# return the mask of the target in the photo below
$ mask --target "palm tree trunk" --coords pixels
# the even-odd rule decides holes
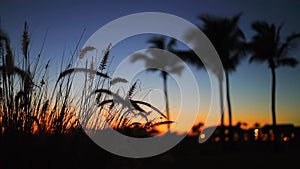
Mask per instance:
[[[229,138],[231,141],[232,137],[232,113],[231,106],[230,95],[229,80],[229,75],[228,71],[225,71],[226,85],[226,91],[227,101],[229,120]]]
[[[271,67],[272,77],[272,83],[271,104],[272,121],[272,124],[274,136],[274,141],[277,142],[278,140],[277,132],[276,127],[277,126],[276,119],[276,77],[275,68],[273,67]]]
[[[163,84],[163,88],[165,97],[166,107],[165,106],[166,112],[167,120],[170,121],[169,104],[168,96],[167,87],[167,73],[163,71],[162,70]],[[169,123],[167,124],[168,130],[170,129],[170,125]]]
[[[224,105],[223,107],[224,103],[223,96],[223,90],[222,81],[223,80],[219,79],[219,84],[220,100],[220,107],[221,119],[221,123],[220,125],[221,129],[220,134],[221,132],[220,137],[221,142],[224,142]]]

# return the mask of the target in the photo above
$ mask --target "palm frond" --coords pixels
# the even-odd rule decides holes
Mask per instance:
[[[294,58],[285,57],[287,58],[283,58],[277,61],[277,66],[284,66],[295,67],[299,62]]]
[[[131,56],[131,60],[129,61],[134,62],[135,62],[139,60],[145,61],[147,61],[145,62],[150,61],[150,59],[147,55],[140,53],[136,53]]]
[[[252,23],[251,26],[253,30],[260,34],[265,34],[266,31],[270,29],[269,24],[267,22],[263,21],[256,21]]]
[[[167,50],[172,50],[174,46],[175,46],[177,42],[176,39],[172,38],[171,38],[167,45]]]
[[[235,70],[239,63],[239,60],[244,58],[243,55],[245,36],[242,30],[239,28],[238,23],[242,14],[242,11],[231,18],[223,17],[207,14],[199,16],[199,18],[203,23],[202,29],[214,46],[220,58],[223,65],[224,69],[231,71]],[[213,67],[210,69],[214,69]]]
[[[184,51],[180,50],[172,50],[171,52],[175,54],[177,56],[184,61],[185,61],[193,65],[198,67],[199,68],[203,68],[204,66],[203,62],[201,60],[193,51],[189,50]]]
[[[149,43],[151,44],[150,48],[152,48],[165,49],[165,39],[162,35],[161,37],[153,37],[148,40],[148,44]]]
[[[268,59],[265,57],[260,56],[262,55],[252,54],[254,55],[250,56],[249,61],[249,63],[257,62],[258,63],[262,63],[266,61]]]
[[[286,39],[284,43],[280,46],[278,53],[279,58],[280,57],[283,57],[285,55],[290,51],[296,48],[300,41],[300,33],[296,33],[289,35]]]
[[[275,40],[278,44],[280,41],[280,37],[281,31],[284,25],[284,23],[281,23],[278,27],[276,33]]]
[[[185,67],[183,66],[185,65],[174,65],[174,66],[169,68],[167,72],[170,73],[177,74],[177,75],[181,76],[182,73]]]
[[[240,18],[243,14],[243,12],[240,12],[238,13],[232,17],[231,21],[232,23],[232,25],[237,25],[240,19]]]

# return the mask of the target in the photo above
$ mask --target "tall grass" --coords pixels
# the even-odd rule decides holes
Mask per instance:
[[[114,85],[128,83],[127,80],[120,77],[112,79],[108,75],[111,44],[104,50],[101,60],[97,61],[98,55],[97,49],[90,46],[78,51],[78,48],[81,37],[69,59],[66,67],[61,66],[61,72],[51,89],[48,77],[52,64],[49,60],[45,65],[41,65],[42,51],[44,47],[44,42],[41,46],[41,49],[37,56],[33,56],[29,53],[30,39],[27,23],[25,21],[22,37],[22,55],[17,64],[15,55],[11,46],[10,40],[6,33],[0,27],[0,131],[0,135],[11,134],[23,135],[24,134],[35,135],[52,134],[73,134],[79,132],[83,128],[92,132],[104,129],[109,126],[121,131],[127,131],[134,128],[142,128],[146,132],[156,126],[170,123],[162,112],[150,104],[134,98],[138,81],[133,84],[128,92],[120,93],[121,87],[115,92],[111,90]],[[86,59],[87,53],[96,51],[92,59]],[[84,67],[77,66],[79,62],[83,63]],[[76,58],[78,58],[78,62],[75,62]]]

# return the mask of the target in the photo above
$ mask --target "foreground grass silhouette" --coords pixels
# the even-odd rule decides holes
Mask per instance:
[[[0,132],[0,136],[13,134],[14,135],[72,135],[77,134],[81,127],[93,131],[101,130],[107,125],[120,131],[138,126],[148,131],[159,125],[163,125],[172,123],[163,112],[146,102],[135,98],[137,85],[137,81],[131,85],[128,91],[124,91],[123,87],[117,87],[116,91],[110,90],[117,84],[124,83],[128,83],[128,81],[119,77],[112,79],[108,74],[108,67],[111,44],[104,50],[101,60],[94,60],[94,57],[98,59],[96,47],[88,46],[79,51],[78,48],[82,35],[74,50],[69,58],[63,58],[69,61],[64,65],[62,60],[60,72],[54,84],[50,84],[49,80],[51,63],[50,59],[45,66],[40,65],[44,43],[36,57],[32,57],[29,52],[30,37],[27,24],[25,21],[22,39],[22,57],[16,57],[9,38],[0,27]],[[88,57],[88,53],[96,51],[90,60]],[[123,95],[119,95],[119,90],[123,90]],[[54,69],[58,68],[55,64]],[[18,66],[14,63],[20,63]]]
[[[143,133],[142,137],[147,137],[155,131],[154,127],[171,123],[162,112],[148,103],[134,98],[136,92],[137,82],[134,83],[126,93],[122,96],[109,89],[117,83],[127,83],[126,79],[119,78],[111,79],[107,73],[107,67],[111,44],[107,47],[98,66],[95,63],[93,59],[89,62],[84,58],[86,53],[96,49],[92,47],[87,47],[78,51],[78,42],[66,65],[62,64],[61,69],[53,88],[50,88],[48,73],[49,74],[50,61],[45,65],[40,65],[40,60],[42,56],[43,44],[39,53],[33,58],[29,52],[30,37],[27,24],[25,21],[22,39],[22,57],[16,57],[11,46],[10,39],[0,27],[0,147],[0,164],[5,168],[37,168],[41,167],[60,168],[77,168],[77,164],[72,160],[81,160],[77,155],[80,154],[81,146],[85,149],[84,152],[96,157],[82,155],[85,164],[89,165],[88,160],[90,159],[99,158],[97,151],[88,152],[91,150],[100,148],[94,145],[91,148],[92,143],[83,132],[82,128],[88,129],[92,131],[97,131],[103,129],[107,125],[119,131],[131,136],[142,136],[134,134],[133,129],[137,127],[142,129]],[[77,86],[74,84],[79,84],[74,77],[78,73],[83,74],[84,81],[83,86]],[[75,53],[79,53],[79,61],[85,62],[85,67],[77,67],[79,62],[74,62],[77,58]],[[83,89],[79,92],[74,92],[73,88]],[[142,120],[136,118],[137,116],[142,117]],[[100,152],[101,157],[104,155]]]

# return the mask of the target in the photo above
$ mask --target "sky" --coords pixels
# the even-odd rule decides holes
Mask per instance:
[[[139,12],[162,12],[172,14],[182,18],[198,26],[202,23],[196,17],[202,14],[210,14],[230,17],[240,12],[243,12],[239,25],[246,35],[247,40],[250,40],[253,33],[250,26],[251,22],[259,20],[265,20],[272,23],[279,24],[284,21],[283,36],[296,32],[300,32],[300,0],[280,1],[276,2],[269,0],[264,1],[252,0],[241,1],[237,0],[229,0],[225,1],[217,0],[208,1],[198,0],[166,0],[162,1],[156,0],[146,0],[142,1],[134,0],[115,1],[117,0],[103,1],[92,1],[74,0],[70,1],[48,0],[39,1],[29,0],[25,1],[9,0],[2,0],[0,3],[0,9],[1,25],[10,37],[13,47],[15,47],[15,53],[20,53],[21,49],[21,37],[24,21],[28,22],[32,42],[31,45],[31,52],[33,56],[39,52],[44,37],[47,31],[47,36],[45,46],[43,50],[43,57],[42,62],[46,63],[50,57],[53,70],[53,76],[49,78],[54,82],[60,70],[54,65],[59,65],[62,60],[66,61],[68,56],[74,49],[82,33],[84,32],[82,39],[79,44],[80,49],[92,34],[104,25],[120,17]],[[246,122],[250,128],[257,122],[262,125],[267,124],[271,124],[270,101],[270,97],[271,73],[266,64],[249,64],[246,59],[237,67],[237,71],[230,74],[230,80],[231,98],[233,114],[233,124],[239,122]],[[277,69],[277,119],[278,123],[292,123],[300,127],[300,113],[299,108],[300,92],[299,88],[300,84],[300,66],[293,68],[281,68]],[[115,46],[111,54],[114,58],[114,62],[116,65],[125,57],[138,50],[145,48],[149,46],[146,42],[150,35],[140,35],[128,39]],[[206,72],[190,67],[195,72],[201,96],[201,105],[199,113],[198,121],[205,121],[205,112],[209,107],[209,80]],[[141,72],[137,78],[144,78],[146,87],[151,88],[157,88],[161,91],[162,81],[158,73]],[[170,104],[173,118],[177,116],[178,102],[176,92],[170,92]],[[175,82],[170,78],[169,87],[169,91],[178,91]],[[153,100],[159,107],[163,109],[161,92],[159,98]],[[293,53],[297,59],[300,60],[300,48]],[[225,125],[227,122],[227,115],[225,115]],[[193,103],[192,97],[190,102]]]

